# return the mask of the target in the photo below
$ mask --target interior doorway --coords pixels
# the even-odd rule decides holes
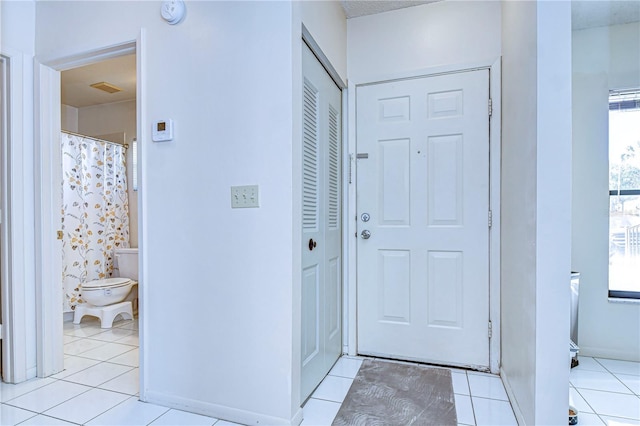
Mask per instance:
[[[119,276],[118,259],[113,250],[138,246],[137,160],[136,77],[136,57],[134,53],[67,70],[61,72],[61,105],[63,206],[62,241],[64,304],[64,313],[66,322],[76,307],[88,302],[78,286],[84,282]],[[77,181],[82,181],[83,190],[78,190]]]
[[[38,304],[37,373],[41,378],[62,372],[64,365],[63,317],[68,322],[73,320],[73,312],[63,313],[61,300],[70,304],[83,302],[66,293],[60,280],[54,279],[63,275],[62,256],[62,246],[58,231],[62,231],[60,185],[63,180],[61,143],[63,126],[78,126],[72,134],[92,133],[90,139],[99,139],[103,145],[112,145],[111,138],[129,145],[127,165],[133,166],[133,147],[145,134],[141,127],[142,108],[137,100],[141,98],[141,62],[137,54],[142,42],[141,37],[135,41],[53,60],[36,66],[36,87],[38,124],[36,128],[36,149],[39,155],[36,159],[36,212],[39,212],[36,222],[36,265],[38,265],[36,287],[36,296]],[[133,86],[129,88],[131,98],[74,107],[62,87],[65,73],[95,74],[95,67],[109,66],[122,70],[122,61],[128,61],[133,65],[133,74],[128,77],[133,80]],[[127,182],[131,185],[135,181],[142,186],[140,170],[129,170]],[[95,76],[91,83],[107,83],[115,75],[113,71],[105,77]],[[137,204],[140,192],[131,189],[132,195],[127,196],[133,206]],[[108,115],[121,118],[114,127],[103,119]],[[134,230],[140,220],[137,216],[131,220]],[[89,87],[104,97],[110,95]],[[109,256],[113,255],[113,247],[109,247]],[[141,276],[138,283],[141,288],[143,280]],[[107,276],[113,271],[101,272]],[[136,149],[141,156],[143,149]]]

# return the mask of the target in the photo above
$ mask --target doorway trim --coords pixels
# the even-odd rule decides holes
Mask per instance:
[[[347,140],[349,157],[344,166],[348,171],[347,181],[351,181],[355,184],[345,190],[349,198],[345,205],[348,218],[355,218],[357,214],[356,195],[357,179],[355,154],[357,149],[356,118],[356,91],[358,86],[407,79],[427,77],[443,74],[483,69],[489,70],[489,92],[492,103],[492,111],[489,124],[490,161],[489,166],[489,179],[490,193],[489,206],[492,213],[492,223],[489,238],[489,317],[492,326],[491,337],[489,344],[489,366],[491,373],[498,374],[500,366],[500,238],[500,190],[501,136],[501,57],[493,60],[435,67],[408,72],[380,75],[373,74],[362,77],[357,81],[350,79],[348,86],[348,136]],[[357,252],[357,238],[348,238],[348,244],[344,258],[348,265],[348,276],[345,282],[347,296],[345,310],[348,316],[348,320],[345,325],[348,338],[347,349],[348,354],[353,356],[357,355]],[[350,236],[356,235],[356,221],[348,220],[344,225],[345,235]]]
[[[121,56],[135,53],[137,62],[137,119],[137,141],[145,141],[146,131],[144,93],[144,29],[141,29],[137,39],[61,57],[35,58],[35,153],[36,224],[35,229],[36,269],[36,342],[37,376],[46,377],[61,371],[64,365],[62,310],[62,285],[55,279],[51,282],[51,277],[61,277],[62,265],[60,242],[56,239],[56,232],[60,227],[59,214],[61,207],[59,183],[62,177],[60,149],[52,141],[56,141],[61,129],[60,116],[60,72],[66,70]],[[140,273],[140,317],[142,318],[145,295],[144,276],[144,252],[142,248],[145,238],[144,228],[139,225]],[[140,143],[138,152],[139,158],[138,180],[143,188],[146,161],[144,149]],[[138,191],[139,205],[139,222],[144,223],[143,215],[145,198],[142,191]],[[144,360],[144,322],[140,321],[140,357]],[[140,398],[143,399],[144,384],[144,363],[140,365]]]
[[[30,337],[35,336],[35,330],[31,329],[28,320],[33,313],[32,297],[34,288],[27,283],[32,282],[33,258],[26,244],[32,237],[33,201],[30,178],[32,174],[31,163],[32,154],[31,102],[32,90],[32,56],[4,47],[1,53],[5,69],[4,83],[7,94],[4,113],[7,120],[0,142],[2,153],[1,203],[1,250],[2,275],[1,279],[2,327],[2,368],[4,381],[11,383],[19,383],[35,376],[35,369],[32,348],[29,344]]]

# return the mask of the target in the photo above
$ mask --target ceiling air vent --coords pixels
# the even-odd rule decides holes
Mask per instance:
[[[98,82],[100,83],[95,83],[90,85],[91,87],[110,93],[115,93],[124,90],[116,86],[106,82]]]

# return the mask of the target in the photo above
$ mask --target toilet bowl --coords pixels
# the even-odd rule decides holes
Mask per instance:
[[[95,280],[80,284],[80,289],[82,296],[86,303],[77,305],[74,312],[74,324],[79,324],[83,316],[88,315],[98,317],[101,321],[101,328],[110,328],[116,316],[120,315],[125,319],[133,319],[133,314],[137,310],[138,248],[115,249],[115,255],[118,261],[120,277]]]
[[[130,292],[135,282],[128,278],[107,278],[109,279],[96,280],[81,284],[80,287],[82,298],[88,303],[95,306],[104,306],[114,304],[124,300]]]
[[[133,319],[133,310],[131,300],[124,301],[131,291],[132,287],[136,286],[137,282],[127,278],[110,278],[108,279],[96,280],[81,284],[80,288],[82,296],[86,303],[77,305],[74,312],[73,324],[80,324],[82,318],[86,315],[94,316],[100,319],[101,323],[101,328],[107,329],[112,327],[114,319],[119,315],[124,319]]]

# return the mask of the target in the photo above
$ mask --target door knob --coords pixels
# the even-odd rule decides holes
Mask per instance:
[[[361,238],[364,239],[369,239],[371,235],[371,232],[368,230],[363,230],[361,233]]]
[[[317,245],[317,244],[313,239],[309,239],[309,240],[308,244],[309,250],[313,250]]]

